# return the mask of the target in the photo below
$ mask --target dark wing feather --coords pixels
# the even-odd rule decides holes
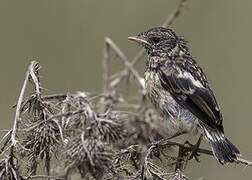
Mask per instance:
[[[173,97],[180,105],[189,110],[200,120],[200,122],[205,124],[211,128],[219,130],[223,132],[222,120],[222,116],[216,99],[212,91],[208,85],[206,78],[201,69],[196,64],[190,63],[185,66],[185,62],[181,63],[183,61],[167,61],[170,63],[160,66],[159,76],[160,76],[161,83],[164,88],[170,92]],[[194,69],[189,67],[194,65]]]

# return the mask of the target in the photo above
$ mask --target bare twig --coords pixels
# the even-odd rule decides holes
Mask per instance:
[[[186,1],[188,0],[180,0],[178,5],[177,6],[172,12],[163,24],[162,27],[166,27],[165,28],[172,24],[176,18],[180,15],[181,11],[181,9],[186,5]]]
[[[15,117],[12,133],[11,139],[12,143],[12,146],[15,146],[18,141],[16,139],[16,134],[18,126],[18,125],[20,118],[21,108],[24,97],[24,95],[27,85],[27,83],[29,79],[30,74],[32,73],[34,76],[34,68],[37,64],[37,62],[36,61],[32,61],[30,66],[29,67],[28,71],[26,73],[25,79],[22,87],[20,95],[18,101],[16,109]]]
[[[12,138],[11,137],[12,130],[10,130],[4,135],[5,136],[1,139],[0,144],[5,140],[3,139],[6,139],[4,143],[3,144],[3,145],[0,149],[0,154],[4,153],[4,150],[7,149],[8,151],[8,148],[6,148],[8,143],[10,142],[8,141]]]
[[[141,77],[128,60],[126,56],[120,49],[110,38],[106,38],[105,41],[115,52],[122,60],[127,69],[131,72],[134,77],[136,81],[138,86],[143,90],[145,89],[144,85],[143,84],[141,79],[142,79]]]
[[[151,145],[149,149],[148,147],[147,153],[143,162],[143,164],[141,170],[141,178],[144,179],[145,175],[145,171],[146,169],[148,173],[148,165],[150,162],[148,159],[152,151],[156,146],[157,145],[152,145],[152,147]]]
[[[107,38],[105,38],[105,46],[103,52],[103,78],[104,82],[103,84],[104,92],[106,93],[108,89],[109,81],[109,58],[110,60],[109,55],[109,51],[110,47],[109,45],[106,41]]]

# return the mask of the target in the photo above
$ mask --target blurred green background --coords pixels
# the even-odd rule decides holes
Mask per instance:
[[[178,2],[177,0],[108,0],[104,1],[76,0],[0,0],[0,79],[1,85],[0,96],[1,129],[7,129],[11,127],[14,116],[14,110],[10,108],[18,98],[26,70],[31,60],[36,59],[41,63],[42,86],[48,88],[50,93],[76,91],[80,90],[91,91],[97,91],[101,88],[102,70],[101,62],[104,43],[104,37],[108,36],[131,58],[141,49],[127,39],[128,35],[133,35],[152,27],[161,25]],[[171,27],[179,34],[184,36],[190,43],[191,53],[202,67],[208,76],[209,81],[216,94],[222,108],[224,119],[225,132],[232,142],[238,146],[244,158],[252,159],[251,105],[252,99],[251,93],[252,89],[251,71],[252,33],[252,0],[239,1],[235,0],[190,0],[187,7]],[[201,164],[191,162],[186,172],[190,179],[220,179],[224,180],[241,179],[252,179],[252,173],[251,168],[233,164],[226,166],[222,166],[213,158],[201,156]],[[142,61],[139,70],[144,71],[144,61]]]

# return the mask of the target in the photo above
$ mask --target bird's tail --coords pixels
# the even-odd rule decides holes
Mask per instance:
[[[221,164],[231,163],[235,161],[237,161],[237,155],[240,155],[240,153],[238,149],[223,135],[225,134],[219,131],[220,130],[215,130],[207,128],[208,127],[203,127],[204,131],[205,134],[209,141],[213,152],[215,157],[218,159]]]

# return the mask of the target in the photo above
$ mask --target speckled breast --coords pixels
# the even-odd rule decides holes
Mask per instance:
[[[145,79],[147,91],[150,100],[162,117],[167,125],[169,133],[170,134],[176,133],[176,132],[180,131],[197,132],[194,130],[198,129],[198,121],[196,117],[190,112],[179,105],[173,98],[168,91],[163,88],[159,79],[158,72],[154,69],[150,69],[150,67],[147,67],[145,74]]]

